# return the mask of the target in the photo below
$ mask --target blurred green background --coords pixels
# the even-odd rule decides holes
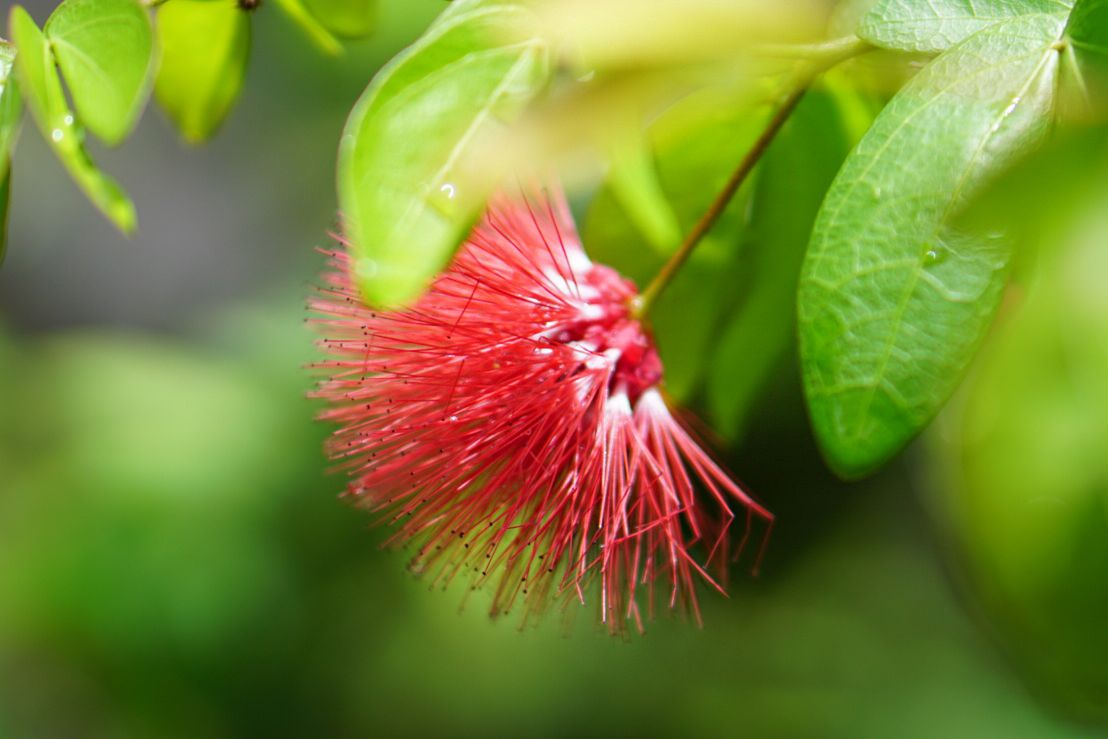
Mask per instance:
[[[370,517],[335,500],[344,481],[327,473],[304,365],[314,357],[302,301],[323,260],[311,250],[334,222],[333,157],[345,115],[374,69],[419,33],[444,4],[439,0],[383,2],[379,33],[338,59],[320,56],[277,12],[254,15],[255,42],[244,96],[221,135],[207,148],[187,149],[152,108],[126,147],[95,153],[135,196],[141,223],[139,237],[126,242],[84,200],[38,137],[27,131],[16,156],[9,255],[0,273],[0,737],[84,737],[727,735],[770,737],[1097,736],[1108,712],[1108,353],[1104,276],[1105,176],[1082,181],[1082,216],[1060,221],[1042,240],[1074,246],[1039,255],[1023,301],[1009,310],[965,389],[928,438],[874,480],[847,486],[831,479],[812,444],[792,362],[762,394],[728,463],[780,518],[760,577],[735,568],[730,600],[705,592],[705,628],[664,617],[624,643],[605,636],[588,608],[521,633],[511,619],[491,623],[478,596],[459,612],[460,592],[433,592],[405,570],[405,553],[380,550],[386,532],[369,529]],[[44,0],[29,5],[40,23],[54,4]]]

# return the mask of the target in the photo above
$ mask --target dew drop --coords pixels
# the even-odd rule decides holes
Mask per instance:
[[[924,254],[924,265],[929,266],[938,264],[945,260],[947,252],[943,247],[933,245],[928,247],[926,252]]]
[[[440,188],[440,192],[442,192],[447,198],[452,200],[455,196],[456,192],[456,188],[454,184],[450,183],[444,183]]]
[[[64,132],[60,129],[54,128],[51,133],[51,137],[54,142],[60,142],[64,136]]]
[[[71,114],[66,114],[63,119],[65,126],[69,126],[73,125],[74,121],[74,116]]]

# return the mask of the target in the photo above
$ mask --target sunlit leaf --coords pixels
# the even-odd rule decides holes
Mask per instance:
[[[304,0],[304,4],[310,13],[333,34],[345,38],[358,38],[370,35],[376,27],[378,11],[377,0]]]
[[[1010,255],[1005,240],[962,230],[954,219],[968,196],[1003,165],[1041,140],[1049,126],[1064,16],[1035,15],[995,24],[949,50],[921,71],[887,106],[837,175],[817,218],[799,290],[799,322],[803,374],[813,425],[828,462],[841,474],[852,477],[873,470],[896,452],[930,420],[957,384],[996,308]]]
[[[346,229],[357,255],[356,270],[365,298],[374,304],[395,304],[413,300],[446,263],[475,220],[497,175],[493,166],[474,157],[486,138],[503,128],[544,85],[549,75],[548,52],[544,40],[519,31],[528,14],[518,6],[499,5],[467,13],[459,11],[452,21],[438,23],[376,76],[350,114],[340,146],[338,166],[338,193]]]
[[[81,122],[93,133],[109,145],[117,144],[126,137],[143,109],[149,94],[154,68],[152,25],[147,11],[135,0],[65,0],[53,13],[45,24],[44,31],[60,67]]]
[[[243,83],[250,47],[250,27],[248,15],[229,2],[210,2],[202,0],[174,0],[158,8],[157,35],[162,57],[155,88],[157,101],[189,142],[198,143],[210,138],[226,118],[238,97]]]
[[[942,51],[962,41],[974,33],[995,23],[1024,15],[1044,13],[1065,14],[1073,4],[1073,0],[880,0],[861,20],[857,35],[874,44],[887,48],[909,51],[931,52]]]
[[[131,233],[136,227],[136,218],[133,204],[117,183],[97,169],[85,150],[83,143],[83,132],[66,102],[61,83],[56,71],[53,55],[45,37],[26,11],[19,5],[11,10],[9,25],[12,40],[18,51],[15,62],[15,69],[21,92],[39,128],[73,178],[97,207],[125,233]]]

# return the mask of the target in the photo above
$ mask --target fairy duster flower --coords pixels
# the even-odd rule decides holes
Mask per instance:
[[[493,615],[521,603],[527,619],[564,596],[584,602],[598,592],[600,617],[615,634],[653,614],[656,591],[661,588],[670,608],[685,608],[700,622],[695,586],[698,578],[723,591],[733,506],[745,508],[746,542],[755,516],[770,524],[773,516],[731,480],[667,406],[662,388],[663,368],[650,333],[634,313],[635,285],[608,267],[591,262],[583,250],[562,196],[498,197],[445,271],[412,307],[375,311],[361,301],[345,247],[329,252],[329,268],[311,305],[328,359],[315,365],[324,375],[315,394],[328,403],[321,418],[339,425],[327,444],[330,455],[349,476],[347,496],[386,515],[397,527],[391,542],[414,546],[412,568],[445,583],[464,573],[475,587],[490,584]]]

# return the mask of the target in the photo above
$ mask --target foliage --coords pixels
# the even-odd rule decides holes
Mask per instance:
[[[704,412],[713,430],[743,448],[756,442],[766,400],[802,390],[810,432],[830,470],[847,480],[880,472],[939,417],[922,452],[934,518],[957,552],[951,563],[1010,655],[1055,700],[1087,718],[1104,719],[1104,522],[1104,312],[1098,289],[1108,268],[1094,244],[1103,243],[1103,143],[1108,102],[1108,2],[1101,0],[847,0],[838,4],[700,0],[608,0],[454,0],[412,44],[374,74],[353,106],[337,144],[336,187],[343,234],[356,256],[364,301],[384,307],[411,304],[450,261],[494,191],[557,177],[568,181],[588,252],[645,286],[676,256],[748,152],[758,162],[656,302],[644,308],[666,364],[667,392]],[[20,6],[12,7],[0,51],[0,259],[4,254],[11,162],[24,106],[44,139],[89,199],[125,234],[138,220],[128,192],[94,163],[88,135],[110,148],[127,140],[152,96],[184,140],[199,144],[214,137],[243,93],[259,3],[245,0],[63,0],[41,26]],[[272,0],[270,5],[325,54],[373,33],[379,20],[376,0]],[[183,396],[222,396],[242,417],[265,418],[265,407],[241,377],[196,370],[212,387],[184,387]],[[90,598],[78,608],[101,639],[124,639],[127,630]],[[203,480],[183,466],[172,471],[192,487],[260,488],[278,484],[267,480]],[[790,93],[804,96],[771,143],[759,149],[769,121]],[[223,441],[179,428],[182,447],[217,458]],[[196,368],[178,356],[151,370],[165,386]],[[143,618],[176,608],[150,572],[132,573],[160,599]],[[103,370],[99,349],[77,348],[96,377],[129,376],[121,366]],[[98,475],[95,441],[65,450]],[[245,612],[260,613],[282,582],[262,581],[258,603],[240,603]],[[171,636],[191,649],[232,637],[199,633]],[[242,553],[242,576],[271,544]],[[103,473],[114,481],[153,473],[123,468]],[[832,560],[849,569],[858,559],[837,549]],[[61,564],[76,581],[87,575],[79,562]],[[196,588],[234,589],[216,576]],[[789,641],[783,629],[767,641],[776,648]],[[873,577],[898,585],[878,563]],[[902,495],[897,485],[881,483],[885,495]],[[967,685],[973,668],[953,667]],[[45,486],[27,471],[27,490]],[[874,733],[894,733],[876,716]],[[72,400],[77,414],[93,392]],[[166,537],[180,536],[166,515]],[[807,621],[801,627],[834,639]]]

